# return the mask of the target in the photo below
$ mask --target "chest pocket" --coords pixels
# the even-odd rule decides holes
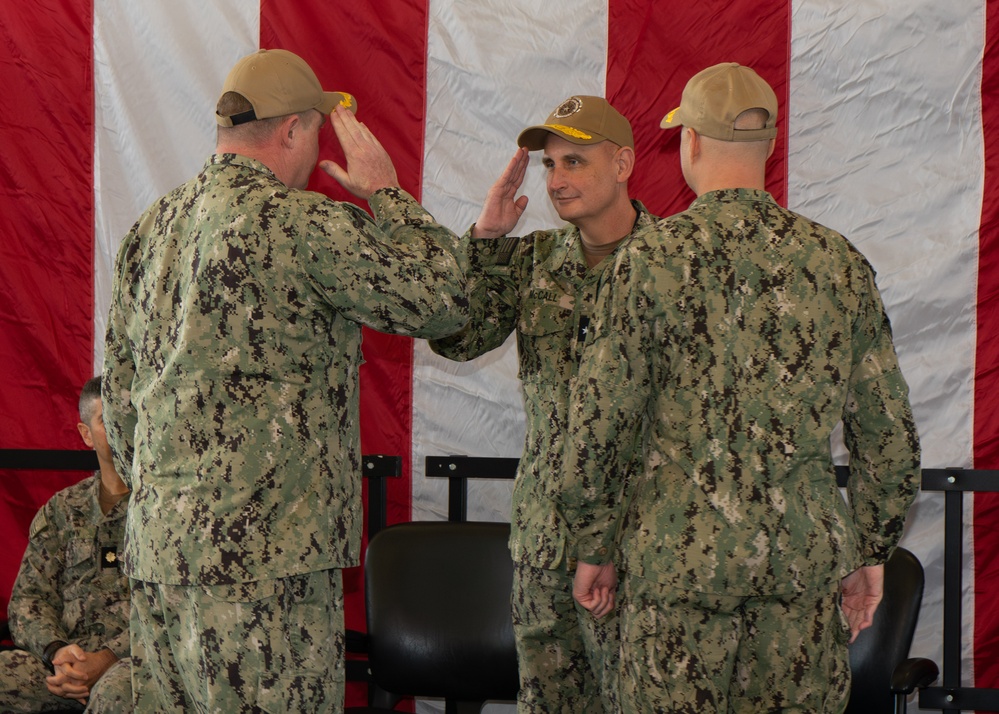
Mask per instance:
[[[75,627],[79,619],[82,602],[87,596],[90,589],[96,585],[95,580],[96,570],[95,565],[97,557],[93,542],[85,539],[71,539],[66,544],[64,552],[65,560],[62,584],[64,604],[64,623],[70,630]]]
[[[81,539],[71,539],[66,543],[65,550],[65,566],[67,570],[72,570],[81,566],[87,567],[89,562],[93,560],[95,551],[95,547],[92,541]]]
[[[518,345],[520,366],[519,377],[525,381],[533,379],[561,379],[565,377],[563,373],[570,364],[574,325],[574,299],[568,295],[546,292],[530,294],[523,304],[518,327]]]

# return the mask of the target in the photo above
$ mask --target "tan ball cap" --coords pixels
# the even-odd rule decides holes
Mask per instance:
[[[682,93],[680,106],[665,116],[661,122],[663,129],[682,126],[693,128],[698,134],[725,141],[756,141],[775,138],[777,131],[776,124],[778,109],[776,95],[770,86],[753,69],[734,63],[723,63],[708,68],[694,75],[687,83]],[[744,111],[757,108],[767,111],[769,116],[764,129],[744,130],[736,129],[734,125],[736,118]]]
[[[633,132],[629,121],[615,109],[602,97],[583,95],[575,95],[562,102],[549,116],[543,125],[532,126],[523,130],[518,137],[517,144],[531,151],[543,149],[548,134],[554,134],[572,143],[584,145],[597,143],[608,140],[620,146],[634,147]]]
[[[278,49],[262,49],[241,59],[232,69],[226,79],[220,96],[228,92],[236,92],[252,104],[253,110],[227,117],[216,114],[216,121],[220,126],[229,127],[255,120],[282,116],[314,109],[327,116],[338,103],[356,113],[356,101],[351,95],[343,92],[325,92],[312,69],[301,57],[289,51]]]

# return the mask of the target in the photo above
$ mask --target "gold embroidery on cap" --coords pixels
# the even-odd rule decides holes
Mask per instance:
[[[665,118],[666,123],[672,123],[673,118],[676,113],[679,109],[679,107],[678,107],[667,114]]]
[[[577,97],[571,97],[563,102],[554,112],[553,116],[557,118],[565,118],[581,110],[582,108],[582,101]]]
[[[573,137],[576,138],[588,140],[593,138],[592,136],[573,127],[563,125],[551,124],[546,124],[547,127],[558,131]]]
[[[345,93],[342,93],[343,99],[338,103],[342,106],[348,110],[353,105],[353,96]]]

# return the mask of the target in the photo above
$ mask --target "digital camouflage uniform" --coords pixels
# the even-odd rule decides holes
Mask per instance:
[[[400,189],[380,189],[368,199],[376,220],[356,206],[283,185],[261,162],[233,154],[214,154],[197,176],[153,204],[125,237],[117,259],[107,339],[103,388],[106,429],[119,471],[132,488],[132,510],[125,536],[124,566],[144,615],[133,617],[133,629],[144,626],[142,652],[133,650],[137,687],[183,661],[170,661],[161,643],[198,638],[208,659],[230,649],[220,637],[284,647],[283,622],[249,633],[250,615],[272,607],[268,617],[299,617],[294,608],[311,608],[312,636],[329,642],[309,661],[306,643],[294,658],[297,669],[283,668],[276,654],[267,673],[241,669],[245,662],[216,660],[166,683],[161,707],[178,711],[207,704],[185,701],[183,689],[203,691],[225,712],[246,705],[225,698],[275,688],[274,675],[289,678],[279,687],[293,709],[321,711],[343,707],[343,664],[339,569],[357,564],[361,540],[358,373],[361,363],[361,326],[423,338],[456,331],[468,318],[464,286],[465,244]],[[199,622],[168,610],[170,622],[154,610],[180,602],[195,611],[201,601],[220,603]],[[337,603],[311,604],[311,594],[323,589],[336,595]],[[246,627],[238,628],[229,618],[240,601]]]
[[[575,564],[568,526],[554,500],[563,483],[562,459],[570,381],[577,368],[581,338],[592,313],[598,281],[612,257],[589,269],[581,248],[578,228],[568,225],[557,230],[537,231],[523,237],[471,240],[469,251],[470,321],[458,334],[429,342],[435,352],[453,360],[469,360],[500,346],[516,330],[526,418],[526,438],[513,490],[510,547],[515,566],[513,614],[520,666],[520,710],[526,712],[601,712],[600,690],[612,697],[616,691],[617,621],[612,615],[597,621],[575,604],[570,593]],[[656,219],[637,201],[632,202],[639,213],[632,234],[651,226]]]
[[[100,472],[54,494],[35,516],[30,526],[29,540],[7,609],[12,638],[19,650],[0,651],[0,712],[33,712],[84,707],[75,701],[50,694],[44,679],[52,673],[40,660],[47,645],[56,640],[79,645],[86,653],[108,648],[119,658],[91,690],[91,711],[131,712],[129,660],[129,582],[118,566],[129,499],[121,499],[105,516],[100,507]]]
[[[578,530],[579,558],[597,564],[607,559],[600,553],[614,543],[621,520],[618,478],[644,439],[644,464],[621,536],[628,606],[622,616],[623,666],[622,698],[626,711],[841,711],[849,691],[848,626],[838,610],[837,589],[840,579],[862,565],[884,564],[899,538],[918,484],[919,448],[905,382],[899,370],[888,321],[868,261],[840,235],[777,205],[765,191],[736,189],[705,193],[685,212],[666,219],[619,250],[603,276],[598,305],[572,395],[563,506]],[[836,487],[829,435],[842,418],[851,464],[847,506]]]

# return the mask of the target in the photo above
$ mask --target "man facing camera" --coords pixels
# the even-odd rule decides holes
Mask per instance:
[[[557,507],[556,496],[563,483],[562,457],[566,432],[569,391],[598,292],[618,251],[657,219],[629,194],[628,183],[636,162],[631,124],[605,98],[576,94],[553,109],[544,124],[528,127],[517,137],[520,148],[488,194],[478,219],[471,230],[469,295],[471,319],[457,335],[430,342],[432,350],[453,360],[468,360],[501,346],[510,334],[516,333],[526,416],[526,436],[513,491],[510,546],[515,566],[513,617],[520,671],[519,712],[616,712],[619,634],[616,613],[608,608],[606,617],[596,621],[570,597],[576,559],[570,523]],[[509,238],[526,207],[528,198],[516,195],[527,169],[529,151],[541,151],[548,195],[565,226]]]

